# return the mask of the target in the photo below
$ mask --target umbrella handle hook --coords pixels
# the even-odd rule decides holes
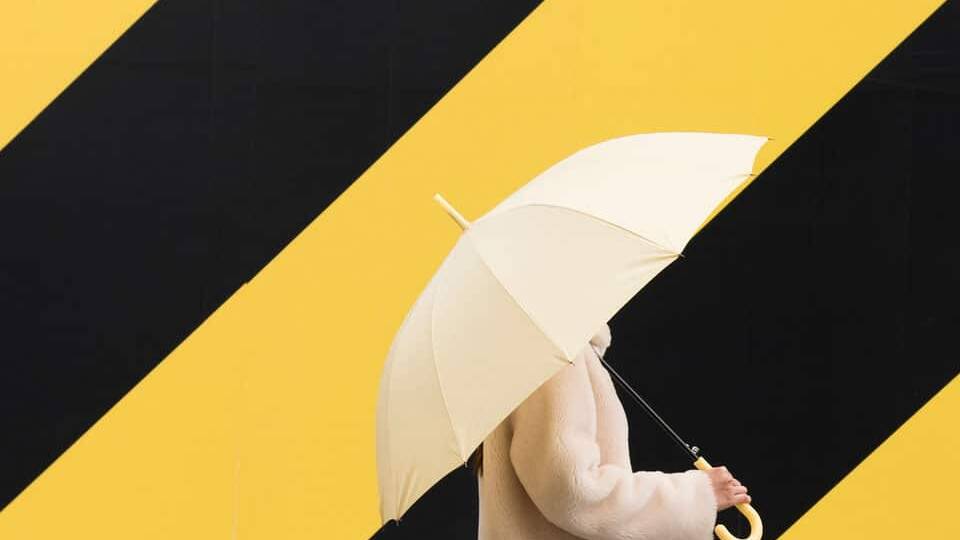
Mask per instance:
[[[715,535],[721,540],[760,540],[763,530],[762,521],[757,511],[749,504],[742,503],[736,505],[737,510],[747,519],[751,527],[751,532],[745,539],[741,539],[733,534],[722,524],[715,526]],[[713,468],[703,457],[699,457],[693,464],[700,470],[705,471]]]

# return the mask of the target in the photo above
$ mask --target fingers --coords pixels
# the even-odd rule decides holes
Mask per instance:
[[[743,485],[734,477],[725,466],[719,466],[713,468],[719,472],[715,473],[718,481],[723,484],[729,484],[735,486],[739,486]]]
[[[717,496],[718,510],[723,510],[739,504],[750,504],[752,499],[748,493],[747,487],[741,484],[729,471],[725,466],[717,466],[708,471],[712,483]]]
[[[752,500],[750,496],[744,493],[745,494],[733,495],[729,495],[724,497],[722,501],[718,503],[718,510],[724,510],[738,504],[750,504],[751,500]]]
[[[735,485],[731,484],[728,488],[727,492],[733,504],[749,504],[752,498],[747,494],[748,490],[746,486],[740,485]]]

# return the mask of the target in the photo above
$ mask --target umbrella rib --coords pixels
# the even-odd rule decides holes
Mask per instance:
[[[474,242],[472,238],[468,238],[472,247],[483,265],[494,279],[499,286],[503,289],[507,296],[526,316],[534,326],[547,340],[563,354],[564,359],[569,363],[573,363],[566,351],[557,345],[535,317],[523,306],[484,258],[478,245]]]
[[[456,431],[444,389],[443,380],[440,375],[437,363],[438,356],[436,350],[434,337],[435,333],[436,307],[438,303],[437,298],[442,289],[439,285],[434,293],[435,297],[430,307],[430,330],[431,334],[430,338],[431,352],[434,359],[432,363],[436,377],[441,397],[451,430],[451,433],[456,443],[459,459],[465,462],[466,458],[464,454],[463,445]]]
[[[585,216],[593,220],[598,221],[637,237],[655,247],[675,256],[682,256],[682,254],[664,246],[653,240],[645,236],[614,222],[583,210],[567,206],[556,204],[537,202],[526,203],[522,206],[519,206],[514,209],[530,206],[538,206],[558,209],[575,213]]]

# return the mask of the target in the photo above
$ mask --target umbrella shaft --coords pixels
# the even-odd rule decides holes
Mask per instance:
[[[659,415],[630,385],[624,378],[617,373],[603,357],[598,354],[600,361],[611,374],[613,378],[643,409],[670,437],[694,462],[699,458],[699,449],[695,446],[688,445]]]

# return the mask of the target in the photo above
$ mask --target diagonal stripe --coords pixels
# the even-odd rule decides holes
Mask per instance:
[[[157,0],[137,0],[120,2],[105,0],[78,2],[66,0],[40,2],[10,2],[5,4],[0,22],[0,81],[5,81],[0,86],[0,151],[4,148],[16,135],[149,8]]]
[[[960,455],[960,431],[956,428],[960,415],[960,377],[942,390],[782,536],[784,540],[835,538],[856,539],[932,538],[960,538],[960,522],[956,518],[956,487],[960,478],[954,462]]]
[[[196,537],[358,537],[377,527],[373,414],[379,370],[396,326],[457,234],[429,198],[440,190],[470,217],[477,216],[533,175],[575,149],[612,136],[641,131],[687,129],[760,133],[777,137],[757,166],[761,170],[939,4],[927,1],[881,8],[869,2],[797,4],[795,10],[756,1],[739,5],[574,5],[552,2],[541,7],[248,285],[239,291],[2,514],[0,536],[16,537],[28,531],[39,537],[92,535],[105,538]],[[848,30],[866,10],[872,13],[872,24],[850,41]],[[43,519],[54,508],[59,519]]]
[[[539,0],[431,1],[400,9],[393,0],[335,3],[299,0],[281,9],[254,0],[222,1],[166,0],[151,8],[0,153],[0,230],[8,231],[0,258],[0,315],[5,328],[3,374],[0,378],[0,432],[17,433],[6,441],[0,467],[0,509],[11,501],[239,287],[257,272],[534,8]]]

